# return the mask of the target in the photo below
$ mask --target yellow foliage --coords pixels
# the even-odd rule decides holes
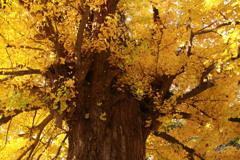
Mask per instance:
[[[108,14],[109,10],[106,0],[69,1],[65,0],[38,1],[31,2],[12,0],[3,5],[3,0],[0,3],[0,120],[2,124],[0,128],[0,159],[17,159],[28,148],[34,143],[38,135],[40,140],[30,159],[36,159],[40,154],[42,159],[57,159],[66,159],[68,145],[66,135],[68,127],[65,122],[62,127],[57,128],[52,120],[69,120],[64,115],[71,114],[78,104],[80,97],[87,101],[96,100],[96,103],[89,103],[89,107],[96,107],[95,110],[102,110],[95,115],[90,112],[80,113],[84,121],[96,119],[104,124],[110,116],[110,111],[103,112],[105,105],[104,100],[108,98],[103,95],[99,96],[84,93],[97,92],[90,87],[99,85],[98,79],[103,78],[96,70],[102,68],[94,63],[99,60],[105,65],[105,58],[111,64],[103,69],[104,74],[115,79],[110,82],[106,80],[103,85],[113,84],[110,88],[117,87],[120,93],[131,93],[139,103],[143,102],[150,105],[148,109],[157,114],[162,113],[157,117],[149,114],[144,125],[146,129],[151,129],[155,119],[161,123],[157,132],[166,134],[175,138],[175,142],[151,134],[147,140],[147,155],[155,159],[183,160],[189,158],[189,154],[186,148],[194,149],[194,158],[198,159],[200,155],[207,159],[229,159],[237,160],[240,152],[232,145],[227,146],[223,150],[217,151],[217,147],[228,143],[239,136],[239,122],[232,122],[231,119],[239,118],[240,110],[239,104],[240,56],[240,27],[239,0],[200,0],[121,0],[118,5],[116,13]],[[86,6],[90,6],[90,14],[84,27],[81,42],[81,57],[76,56],[76,41],[83,22]],[[157,24],[153,17],[154,13],[153,7],[157,8],[159,18]],[[120,69],[122,73],[113,73],[112,68]],[[42,121],[47,120],[50,115],[48,123],[42,128]],[[77,90],[80,84],[85,86],[84,90]],[[92,74],[99,74],[92,83]],[[83,72],[84,67],[89,68],[88,73]],[[2,120],[9,116],[11,120],[3,121]],[[81,63],[75,63],[81,59]],[[87,79],[83,82],[79,79]],[[186,118],[187,114],[192,115]],[[103,15],[105,19],[100,19]]]

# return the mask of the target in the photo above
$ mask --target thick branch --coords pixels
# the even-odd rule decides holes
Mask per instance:
[[[0,75],[7,75],[20,76],[32,74],[42,74],[42,72],[38,69],[29,69],[31,70],[27,70],[13,71],[0,71]]]
[[[212,87],[213,85],[214,87],[214,83],[209,82],[205,82],[201,84],[197,87],[189,92],[185,94],[180,97],[177,98],[177,103],[179,103],[183,102],[183,101],[193,97]]]
[[[154,132],[153,134],[158,137],[160,137],[171,143],[174,143],[180,145],[184,150],[188,152],[188,157],[189,155],[190,160],[194,160],[194,156],[193,158],[194,155],[201,159],[202,160],[204,160],[201,156],[195,153],[195,150],[186,146],[178,140],[173,137],[165,132],[157,133],[159,132]]]
[[[232,122],[240,122],[240,118],[229,118],[228,120]]]
[[[163,97],[162,102],[165,98],[169,98],[171,96],[169,95],[170,96],[166,95],[169,94],[169,91],[172,84],[174,80],[178,74],[174,75],[168,77],[164,79],[164,82],[162,87],[160,91],[162,95],[162,99]]]
[[[190,44],[188,48],[187,53],[187,54],[189,58],[192,54],[191,50],[192,50],[193,43],[193,39],[195,35],[194,34],[191,30],[191,32],[189,42]]]
[[[202,74],[200,78],[200,82],[198,86],[192,90],[190,92],[186,93],[180,97],[177,98],[177,103],[180,103],[185,100],[191,98],[208,89],[212,87],[213,85],[214,87],[214,83],[210,81],[204,82],[203,81],[206,76],[215,68],[215,63],[212,64],[206,68],[204,72],[202,72]]]
[[[81,22],[80,22],[78,31],[77,35],[77,39],[75,45],[75,52],[77,60],[76,59],[77,63],[75,64],[79,64],[81,62],[79,62],[81,58],[81,49],[83,41],[84,35],[84,31],[86,27],[87,21],[88,23],[88,19],[90,12],[90,6],[86,6],[85,11],[82,17]]]

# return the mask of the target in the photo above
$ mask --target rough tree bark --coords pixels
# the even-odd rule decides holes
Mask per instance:
[[[139,160],[144,159],[145,151],[146,129],[144,126],[144,118],[142,115],[138,101],[126,93],[118,91],[112,87],[112,83],[115,73],[117,70],[110,67],[107,61],[108,54],[98,54],[92,64],[82,85],[78,90],[78,96],[76,99],[76,108],[72,116],[68,121],[69,127],[69,148],[68,159],[71,160],[77,159],[86,160],[91,160],[95,159],[100,160],[114,160],[137,159]]]
[[[72,114],[67,115],[67,123],[69,126],[69,130],[68,134],[69,138],[69,143],[68,160],[75,160],[120,160],[133,159],[140,160],[145,158],[145,143],[147,136],[147,132],[144,126],[144,117],[141,112],[139,102],[127,93],[123,93],[112,86],[119,72],[119,70],[110,66],[108,62],[109,52],[107,51],[103,53],[88,53],[84,56],[81,52],[81,46],[83,38],[83,33],[86,21],[82,20],[79,26],[79,31],[76,46],[76,54],[77,60],[75,63],[76,92],[78,96],[68,105],[75,104]],[[118,0],[108,0],[106,4],[102,6],[101,12],[89,12],[89,7],[86,7],[84,16],[93,24],[99,24],[103,23],[106,16],[115,12]],[[97,25],[91,30],[93,38],[96,38],[99,29]]]
[[[134,159],[139,160],[144,159],[145,151],[145,137],[143,132],[144,130],[141,119],[139,116],[138,106],[133,99],[129,101],[126,99],[117,103],[113,106],[103,106],[109,108],[109,112],[107,112],[107,120],[105,121],[100,120],[99,117],[100,112],[98,112],[93,108],[91,106],[90,119],[84,119],[84,115],[80,113],[80,115],[74,114],[78,118],[75,123],[70,125],[69,138],[69,148],[68,159],[71,160],[81,159],[86,160],[117,160]]]

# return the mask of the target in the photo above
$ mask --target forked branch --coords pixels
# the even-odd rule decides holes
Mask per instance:
[[[219,24],[219,25],[212,29],[208,29],[204,30],[202,29],[198,31],[193,33],[194,37],[196,35],[204,34],[212,32],[215,32],[213,31],[219,28],[233,24],[233,22],[227,22],[225,23]],[[237,25],[240,25],[240,21],[235,21],[236,26]]]
[[[30,150],[30,153],[28,157],[32,157],[31,156],[31,155],[35,148],[39,142],[41,134],[46,125],[53,119],[53,115],[51,114],[43,120],[37,127],[39,129],[39,133],[38,133],[36,138],[33,144],[28,147],[17,159],[17,160],[21,160]],[[30,158],[26,158],[28,159]]]

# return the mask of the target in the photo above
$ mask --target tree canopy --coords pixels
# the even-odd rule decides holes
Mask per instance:
[[[149,131],[146,143],[146,157],[162,160],[187,159],[221,159],[226,158],[236,160],[240,157],[240,129],[240,64],[240,0],[151,0],[78,0],[0,0],[0,131],[0,159],[67,159],[69,152],[69,122],[77,109],[85,105],[76,99],[84,97],[82,101],[88,101],[86,93],[91,90],[92,83],[103,87],[109,86],[120,98],[111,100],[117,103],[121,102],[121,95],[126,95],[135,99],[139,105],[144,122],[145,129]],[[104,108],[106,98],[91,95],[95,105],[89,104],[98,111],[98,115],[87,109],[79,110],[85,120],[97,118],[102,123],[108,122],[110,118],[110,111]],[[102,77],[104,83],[99,83]],[[97,93],[103,91],[93,90]],[[119,112],[115,116],[123,113]]]

